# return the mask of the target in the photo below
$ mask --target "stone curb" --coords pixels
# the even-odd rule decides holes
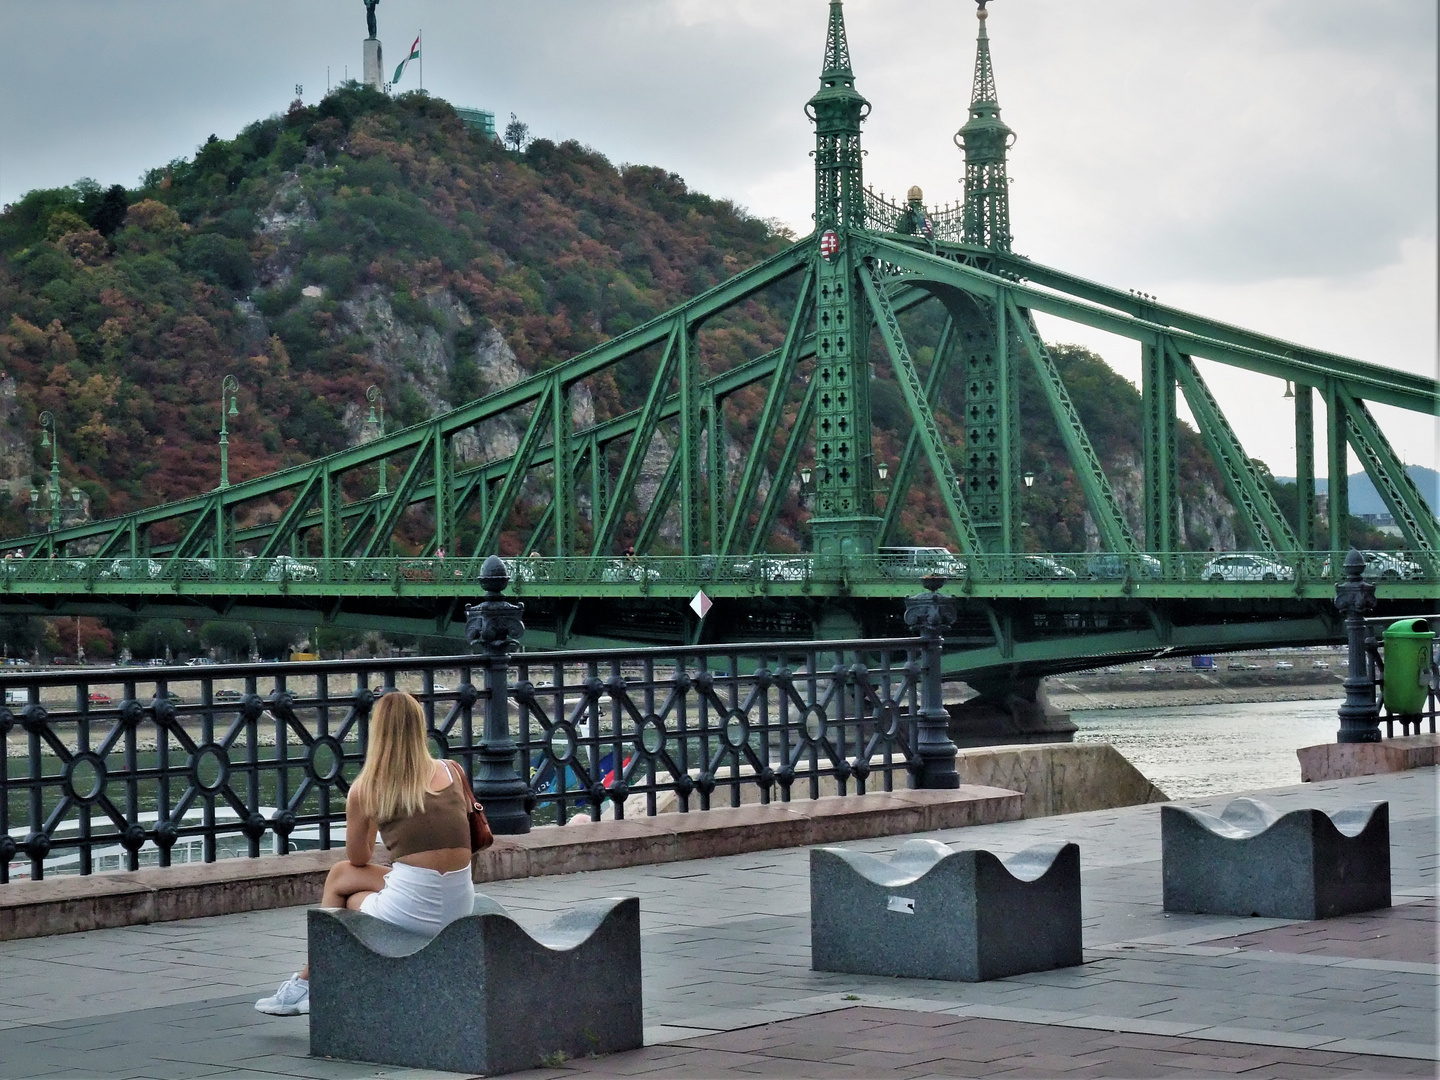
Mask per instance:
[[[1302,783],[1376,775],[1434,766],[1440,762],[1440,734],[1423,733],[1418,735],[1389,738],[1374,743],[1324,744],[1297,749]]]
[[[781,848],[841,842],[1021,819],[1023,795],[1004,788],[969,785],[953,790],[909,790],[717,809],[634,820],[573,823],[563,828],[541,828],[523,836],[498,838],[492,847],[475,858],[475,882],[554,875],[714,857]],[[344,858],[342,849],[121,872],[14,882],[0,887],[0,940],[11,940],[316,903],[330,866]]]

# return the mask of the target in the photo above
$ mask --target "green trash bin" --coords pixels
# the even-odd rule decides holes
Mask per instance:
[[[1383,695],[1384,704],[1391,714],[1399,715],[1420,714],[1427,701],[1431,648],[1436,635],[1425,618],[1399,620],[1384,631],[1384,672]]]

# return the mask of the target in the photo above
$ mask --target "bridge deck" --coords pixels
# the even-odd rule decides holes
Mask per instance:
[[[1247,1071],[1250,1076],[1434,1075],[1436,1056],[1436,789],[1433,769],[1282,789],[1265,796],[1282,807],[1346,805],[1381,798],[1391,802],[1395,903],[1390,912],[1314,924],[1165,914],[1161,911],[1158,807],[1150,806],[976,827],[931,835],[946,841],[1010,852],[1042,840],[1069,839],[1080,843],[1084,870],[1086,963],[1078,968],[972,985],[825,974],[809,970],[807,852],[802,849],[487,885],[487,890],[525,921],[540,922],[577,901],[621,893],[641,896],[647,1049],[525,1076],[567,1076],[572,1070],[610,1075],[956,1076],[985,1074],[1143,1076]],[[305,941],[302,912],[290,909],[0,944],[0,984],[25,989],[0,1005],[0,1078],[43,1075],[153,1077],[418,1077],[441,1075],[309,1059],[306,1020],[266,1018],[252,1011],[251,1001],[295,969]],[[905,837],[855,844],[872,852],[890,852]]]

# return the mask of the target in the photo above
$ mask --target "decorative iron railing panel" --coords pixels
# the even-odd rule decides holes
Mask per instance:
[[[144,862],[165,866],[178,859],[209,862],[224,854],[285,853],[297,846],[326,848],[343,843],[345,793],[363,761],[368,718],[375,695],[398,682],[422,701],[434,750],[457,760],[471,773],[476,749],[474,706],[485,694],[470,682],[474,656],[444,658],[186,667],[139,667],[73,672],[0,674],[4,694],[0,717],[0,883],[9,880],[14,860],[33,879],[50,870],[136,869]]]
[[[563,824],[578,811],[599,820],[608,800],[617,819],[642,801],[645,814],[654,815],[669,795],[678,811],[709,810],[718,793],[726,805],[741,806],[743,787],[757,788],[759,802],[819,797],[826,777],[837,794],[893,789],[896,776],[918,765],[914,749],[923,645],[917,638],[737,648],[727,647],[517,656],[517,681],[511,691],[518,708],[519,746],[529,789],[542,818]]]

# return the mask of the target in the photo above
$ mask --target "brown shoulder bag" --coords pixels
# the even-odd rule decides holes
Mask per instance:
[[[483,850],[493,845],[494,837],[482,806],[475,798],[462,768],[456,763],[447,759],[446,764],[447,769],[451,769],[460,785],[466,804],[472,854]]]

